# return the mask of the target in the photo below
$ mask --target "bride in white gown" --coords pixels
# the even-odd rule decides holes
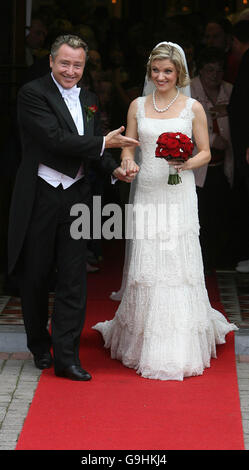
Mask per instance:
[[[206,367],[210,366],[210,357],[216,357],[216,344],[224,343],[226,334],[238,328],[233,324],[229,323],[221,313],[211,307],[205,285],[201,252],[199,241],[199,226],[195,185],[193,170],[207,163],[210,159],[208,132],[205,112],[199,102],[178,92],[186,86],[188,77],[184,52],[178,45],[170,43],[161,43],[153,49],[149,58],[147,69],[148,87],[154,88],[153,93],[136,99],[131,103],[128,114],[126,135],[139,139],[141,151],[140,170],[137,177],[133,205],[134,222],[133,227],[134,234],[126,258],[122,299],[114,318],[110,321],[101,322],[92,327],[102,333],[105,347],[111,349],[111,357],[120,360],[126,366],[134,369],[145,378],[169,380],[181,380],[188,376],[201,375]],[[191,138],[193,134],[199,153],[184,163],[174,165],[180,173],[182,182],[176,185],[169,185],[167,181],[171,163],[155,157],[156,141],[162,132],[181,132]],[[132,173],[138,169],[134,159],[134,151],[130,147],[122,151],[122,167]]]

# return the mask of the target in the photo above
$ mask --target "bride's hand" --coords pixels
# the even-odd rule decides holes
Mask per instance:
[[[188,159],[188,160],[184,162],[180,162],[168,161],[168,164],[174,166],[174,167],[177,171],[179,173],[184,170],[188,170],[191,169],[190,159]]]
[[[133,159],[129,158],[123,158],[121,164],[122,169],[126,171],[127,175],[134,175],[139,171],[139,167]]]
[[[120,166],[113,171],[113,176],[118,179],[127,183],[131,183],[135,178],[136,177],[136,173],[129,173],[129,174]]]

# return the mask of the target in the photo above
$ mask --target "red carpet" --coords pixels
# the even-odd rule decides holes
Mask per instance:
[[[172,381],[168,382],[145,379],[138,376],[134,370],[126,368],[119,362],[110,359],[109,351],[104,349],[100,334],[90,328],[98,321],[112,318],[118,303],[108,300],[109,292],[120,286],[120,269],[123,257],[119,244],[115,244],[107,269],[104,265],[100,273],[89,275],[89,295],[86,325],[82,336],[81,355],[82,364],[93,376],[92,381],[84,383],[75,382],[55,377],[52,370],[43,372],[17,445],[17,450],[147,450],[240,450],[244,449],[234,350],[234,336],[231,332],[227,337],[227,343],[217,347],[218,359],[212,359],[211,368],[205,370],[203,376],[187,378],[182,382]],[[215,307],[222,311],[214,278],[209,280],[208,288],[211,299]]]

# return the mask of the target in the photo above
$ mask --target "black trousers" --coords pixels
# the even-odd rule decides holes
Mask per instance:
[[[56,189],[38,177],[36,196],[31,220],[22,253],[18,270],[19,283],[25,329],[26,329],[28,347],[33,354],[40,354],[49,350],[53,345],[54,361],[55,369],[59,370],[73,364],[79,364],[79,348],[81,332],[84,324],[86,303],[86,239],[74,240],[70,234],[70,226],[73,220],[70,214],[71,206],[77,203],[88,202],[89,186],[81,180],[64,190],[61,185]],[[51,338],[47,328],[48,322],[48,301],[50,281],[50,276],[55,267],[57,271],[55,291],[54,308],[51,320]]]
[[[209,166],[204,186],[203,188],[197,187],[199,217],[200,225],[200,242],[205,270],[209,270],[215,268],[222,268],[231,266],[234,261],[233,257],[232,236],[232,228],[231,191],[223,169],[223,165],[218,166]]]
[[[244,175],[239,172],[235,169],[235,173],[234,184],[232,192],[233,223],[233,237],[235,249],[234,250],[236,254],[236,265],[238,261],[244,260],[249,258],[249,178],[246,173],[246,171]]]

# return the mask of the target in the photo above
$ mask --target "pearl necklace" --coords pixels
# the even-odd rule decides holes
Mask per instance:
[[[179,90],[178,88],[176,96],[173,99],[165,108],[159,109],[156,105],[155,94],[156,90],[154,88],[152,95],[153,101],[153,105],[155,110],[160,113],[167,111],[173,104],[175,102],[179,95]]]

